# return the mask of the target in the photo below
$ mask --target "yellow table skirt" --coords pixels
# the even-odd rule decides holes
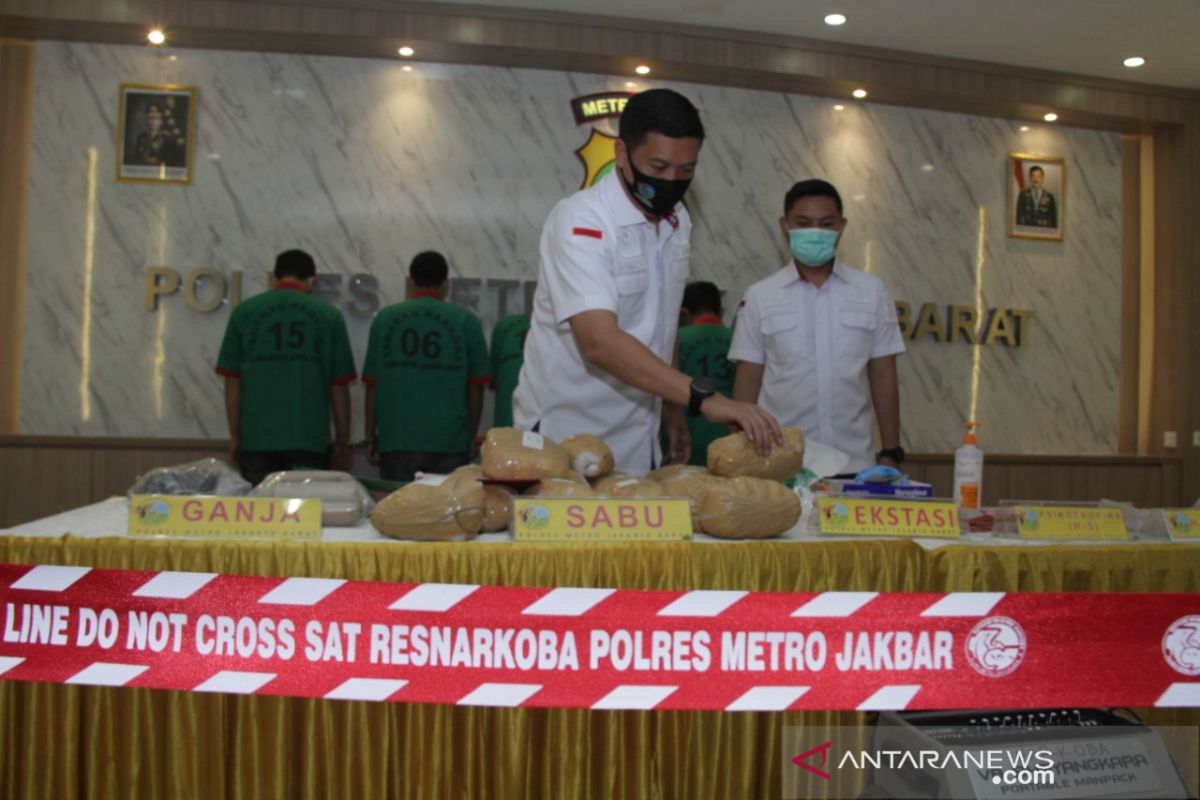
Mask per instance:
[[[0,716],[4,733],[0,757],[0,796],[17,798],[632,798],[775,798],[781,793],[781,727],[863,725],[869,715],[850,713],[591,712],[586,710],[477,708],[213,695],[140,689],[80,687],[0,681]],[[619,545],[571,547],[500,544],[420,544],[133,541],[121,538],[86,539],[67,536],[60,539],[0,537],[0,560],[7,563],[73,564],[104,568],[198,571],[271,576],[337,577],[360,580],[464,582],[496,585],[784,591],[1200,591],[1200,546],[1181,545],[1012,547],[951,546],[928,552],[909,541],[754,542],[725,545]],[[1198,710],[1157,710],[1143,716],[1162,724],[1200,724]],[[830,782],[831,797],[854,791]]]

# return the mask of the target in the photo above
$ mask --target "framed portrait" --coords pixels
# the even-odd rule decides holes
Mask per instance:
[[[197,100],[196,87],[165,84],[121,84],[117,144],[117,180],[123,182],[191,184],[193,174]]]
[[[1062,158],[1010,153],[1008,160],[1008,195],[1009,237],[1059,241],[1063,240],[1063,227],[1065,215],[1065,166]]]

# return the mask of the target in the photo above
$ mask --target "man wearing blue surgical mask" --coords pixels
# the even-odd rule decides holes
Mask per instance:
[[[853,268],[837,258],[837,246],[846,225],[841,197],[830,183],[814,179],[796,183],[786,195],[780,229],[792,256],[781,271],[751,286],[740,306],[729,358],[738,362],[733,399],[756,403],[778,418],[780,425],[798,427],[810,439],[850,454],[849,470],[858,471],[877,463],[898,467],[905,458],[901,443],[896,355],[906,351],[892,300],[879,278]],[[881,448],[876,449],[873,437],[872,408],[879,427]]]

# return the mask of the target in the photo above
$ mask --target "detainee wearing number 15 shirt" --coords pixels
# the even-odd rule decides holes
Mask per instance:
[[[310,294],[317,270],[311,255],[301,250],[288,250],[277,257],[270,290],[243,301],[231,312],[215,370],[225,378],[225,405],[231,437],[230,460],[253,485],[272,472],[299,468],[348,469],[350,412],[348,385],[357,377],[343,317],[334,306]],[[331,459],[330,426],[331,408],[335,428]]]
[[[427,251],[414,256],[406,283],[408,300],[383,309],[375,316],[370,331],[362,381],[366,386],[364,422],[369,460],[380,465],[381,478],[411,482],[417,471],[444,474],[468,463],[474,454],[474,439],[480,421],[484,388],[490,381],[488,351],[480,320],[468,310],[444,301],[448,285],[448,264],[440,253]]]
[[[621,115],[613,170],[596,184],[561,201],[548,216],[541,236],[539,274],[523,365],[513,403],[516,428],[536,430],[558,441],[583,432],[601,437],[612,449],[618,470],[641,475],[662,462],[658,434],[661,416],[667,423],[672,461],[686,462],[691,448],[682,412],[740,426],[762,452],[782,436],[773,417],[750,403],[740,403],[718,394],[710,381],[691,378],[673,366],[680,304],[688,276],[691,218],[681,201],[695,173],[704,132],[698,111],[686,97],[667,89],[655,89],[632,96]]]

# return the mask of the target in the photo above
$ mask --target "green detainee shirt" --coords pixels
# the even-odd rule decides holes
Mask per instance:
[[[469,451],[472,435],[468,423],[467,384],[482,384],[490,381],[487,348],[480,320],[466,309],[418,292],[413,299],[385,308],[375,316],[370,332],[362,380],[376,387],[376,414],[379,451],[461,453]]]
[[[712,380],[718,392],[726,396],[731,396],[736,366],[727,358],[732,338],[732,330],[724,326],[716,316],[698,316],[692,324],[680,329],[678,334],[679,346],[679,369],[693,378],[706,377]],[[693,416],[684,414],[691,438],[691,455],[689,463],[702,466],[707,465],[707,448],[712,441],[729,434],[727,425],[711,422],[701,415]]]
[[[217,374],[240,379],[239,449],[249,452],[270,452],[296,450],[326,453],[330,436],[330,409],[331,385],[353,382],[356,374],[344,319],[336,307],[303,291],[298,283],[283,280],[278,287],[240,302],[230,316],[217,362]]]
[[[500,320],[493,329],[491,344],[491,370],[495,392],[494,427],[513,427],[512,396],[516,388],[523,362],[525,338],[530,328],[530,316],[526,314],[512,314]]]

